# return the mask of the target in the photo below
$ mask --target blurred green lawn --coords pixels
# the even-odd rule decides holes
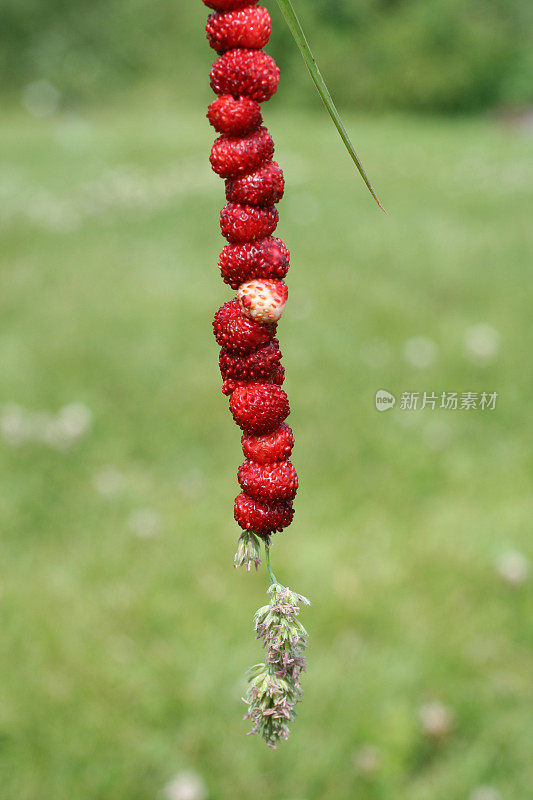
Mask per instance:
[[[257,738],[244,738],[243,674],[262,654],[250,631],[253,612],[265,600],[265,574],[236,573],[231,566],[238,531],[231,515],[241,445],[221,392],[211,315],[231,294],[218,278],[218,210],[223,203],[223,186],[208,168],[211,133],[202,108],[165,111],[155,103],[36,121],[15,111],[5,115],[0,135],[2,239],[0,372],[2,409],[0,770],[3,800],[146,800],[157,797],[173,774],[192,769],[205,778],[212,800],[258,797],[281,800],[469,800],[478,786],[493,786],[503,800],[527,800],[533,791],[532,582],[514,588],[498,575],[498,561],[511,550],[531,558],[532,476],[531,186],[533,138],[487,121],[385,117],[346,120],[390,217],[382,214],[369,198],[325,115],[286,115],[273,108],[267,118],[288,183],[278,231],[293,252],[289,304],[279,329],[297,444],[293,455],[301,484],[293,527],[275,539],[273,566],[280,579],[314,600],[303,618],[311,636],[304,699],[291,739],[273,754]],[[378,391],[498,391],[496,411],[375,411],[374,394]],[[58,437],[50,414],[73,402],[91,410],[92,426],[70,446]],[[452,730],[437,743],[424,734],[419,709],[436,701],[450,710]],[[486,357],[471,342],[476,335],[489,341]],[[367,752],[380,754],[375,765],[364,768]]]

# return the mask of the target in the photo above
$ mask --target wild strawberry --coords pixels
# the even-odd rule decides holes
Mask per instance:
[[[227,348],[227,350],[237,355],[245,355],[267,344],[275,334],[277,325],[263,325],[247,318],[241,313],[237,298],[226,303],[216,312],[213,323],[215,337],[219,345]]]
[[[230,352],[226,348],[222,348],[219,357],[219,365],[222,379],[230,378],[239,381],[257,381],[271,377],[279,363],[282,356],[278,340],[274,338],[267,344],[247,356],[238,356]]]
[[[243,8],[225,12],[215,12],[208,17],[206,28],[207,38],[212,48],[221,53],[236,47],[256,49],[261,49],[267,44],[271,33],[271,19],[266,7],[248,6]]]
[[[263,208],[258,208],[251,206],[234,203],[228,203],[222,210],[220,216],[220,223],[222,235],[231,243],[246,242],[264,238],[274,232],[278,222],[279,216],[277,210],[274,205]]]
[[[237,425],[247,434],[264,434],[275,430],[286,418],[290,414],[290,409],[287,396],[283,389],[274,384],[264,383],[252,383],[237,388],[233,393],[230,400],[230,410]]]
[[[215,10],[224,11],[232,10],[246,6],[254,6],[259,0],[203,0],[205,5]]]
[[[241,441],[243,452],[246,458],[261,464],[271,463],[284,460],[290,457],[294,444],[294,437],[291,428],[284,422],[279,428],[266,435],[257,435],[243,434]]]
[[[241,244],[233,244],[225,246],[220,255],[219,264],[223,281],[236,290],[243,283],[255,278],[276,279],[284,278],[288,271],[290,255],[289,251],[279,238],[269,237],[257,242],[249,242]]]
[[[298,477],[294,467],[290,461],[282,461],[274,463],[260,464],[247,459],[238,469],[238,482],[245,493],[254,499],[268,504],[294,500],[298,487]]]
[[[259,535],[264,537],[276,531],[280,532],[292,522],[294,515],[294,511],[290,502],[286,502],[270,505],[265,504],[253,499],[243,492],[235,498],[234,516],[239,526],[245,530],[252,531]]]
[[[277,322],[281,317],[287,300],[288,292],[287,285],[282,281],[256,279],[242,284],[239,288],[238,293],[239,304],[243,313],[250,318],[263,323]]]
[[[244,385],[244,382],[240,381],[231,378],[227,378],[223,380],[221,390],[223,395],[230,397],[233,393],[239,386]]]
[[[231,396],[236,389],[240,387],[249,385],[250,381],[244,380],[239,380],[232,378],[225,378],[222,383],[222,394],[226,396]],[[279,386],[283,385],[285,374],[285,369],[280,363],[274,370],[270,376],[261,378],[260,380],[265,383],[270,383]]]
[[[276,162],[269,162],[253,173],[226,180],[226,197],[228,201],[256,205],[265,205],[279,202],[283,198],[284,188],[283,172]]]
[[[235,48],[221,55],[213,65],[210,76],[211,86],[215,93],[221,95],[230,94],[236,98],[244,95],[260,103],[269,100],[276,91],[279,83],[279,69],[272,57],[260,50]]]
[[[232,178],[254,171],[270,161],[274,152],[274,144],[272,138],[266,128],[262,127],[244,137],[222,135],[215,140],[211,151],[210,160],[213,170],[220,176],[224,178]]]
[[[212,102],[208,109],[207,118],[217,132],[233,136],[244,136],[256,130],[262,123],[262,117],[259,104],[246,97],[234,98],[230,95],[223,95]]]

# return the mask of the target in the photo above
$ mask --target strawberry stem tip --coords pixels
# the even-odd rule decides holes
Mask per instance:
[[[277,0],[278,4],[303,58],[315,86],[323,102],[364,182],[379,207],[386,213],[369,179],[344,126],[325,82],[321,74],[313,55],[299,19],[290,0]]]

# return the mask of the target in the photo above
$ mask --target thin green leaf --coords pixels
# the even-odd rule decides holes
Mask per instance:
[[[314,58],[300,22],[294,9],[291,0],[277,0],[278,4],[299,49],[317,90],[341,137],[365,184],[380,208],[386,213],[371,183],[349,137]]]

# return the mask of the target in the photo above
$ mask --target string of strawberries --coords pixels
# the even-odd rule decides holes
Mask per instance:
[[[274,143],[262,119],[260,103],[267,102],[277,90],[280,72],[273,58],[262,50],[270,38],[271,20],[267,9],[256,5],[257,0],[203,0],[216,11],[209,16],[206,31],[210,45],[219,55],[211,70],[211,86],[218,97],[209,107],[207,117],[220,136],[214,142],[210,157],[212,168],[225,182],[227,205],[221,210],[220,223],[222,233],[229,243],[222,251],[219,264],[223,280],[237,291],[237,297],[224,304],[216,313],[213,324],[216,339],[221,348],[219,360],[223,394],[230,396],[230,410],[237,425],[243,430],[242,445],[246,460],[237,471],[242,491],[235,500],[235,520],[245,532],[259,536],[268,543],[270,535],[287,527],[293,519],[293,502],[298,486],[296,470],[289,459],[294,442],[292,431],[285,421],[290,411],[287,395],[283,389],[284,373],[276,328],[284,309],[288,293],[285,277],[289,267],[289,252],[281,240],[272,236],[278,223],[277,203],[282,199],[284,191],[283,171],[273,159]],[[244,536],[249,548],[253,538]]]
[[[230,410],[237,425],[244,431],[241,440],[245,460],[237,472],[242,492],[235,498],[234,517],[242,529],[234,564],[249,569],[260,565],[261,540],[265,544],[266,562],[270,580],[268,604],[257,611],[254,618],[255,637],[262,641],[266,653],[264,663],[254,665],[248,672],[248,687],[243,701],[249,706],[245,718],[252,721],[252,733],[259,733],[271,748],[289,736],[289,722],[295,718],[295,706],[301,700],[300,674],[305,671],[306,632],[298,617],[301,605],[309,605],[308,599],[277,582],[270,565],[270,537],[290,525],[294,515],[293,503],[298,487],[298,477],[290,458],[294,443],[293,431],[285,422],[290,412],[288,398],[282,387],[285,375],[276,330],[289,294],[284,279],[288,271],[290,254],[283,241],[273,236],[279,219],[276,205],[285,193],[283,171],[273,159],[274,142],[263,122],[260,104],[269,100],[278,88],[280,73],[274,59],[263,51],[271,35],[271,20],[267,9],[257,5],[258,0],[202,0],[212,10],[206,28],[208,41],[218,55],[210,74],[211,87],[218,97],[209,107],[207,117],[219,135],[212,148],[210,158],[213,170],[224,179],[227,203],[220,213],[220,230],[228,242],[221,252],[219,264],[222,278],[238,295],[217,310],[213,323],[215,337],[221,348],[219,359],[223,393],[230,397]],[[380,204],[347,134],[314,59],[290,0],[277,1],[299,48],[316,87],[370,193]]]
[[[295,717],[295,706],[301,699],[300,675],[305,669],[306,632],[298,618],[300,605],[310,601],[278,583],[271,570],[269,550],[271,534],[288,526],[294,517],[293,502],[298,486],[297,472],[289,459],[294,443],[293,432],[285,421],[290,412],[288,397],[283,389],[284,369],[276,329],[289,295],[284,279],[289,268],[289,251],[281,240],[273,236],[279,219],[276,205],[285,193],[283,171],[273,159],[275,143],[263,123],[260,104],[270,99],[277,90],[280,72],[272,57],[262,51],[271,36],[271,20],[267,9],[256,5],[258,0],[202,0],[215,11],[209,16],[206,28],[208,41],[219,55],[211,70],[211,86],[218,97],[208,108],[208,120],[219,134],[209,155],[213,170],[225,181],[227,205],[221,210],[220,228],[228,243],[221,252],[219,264],[222,278],[238,295],[216,311],[213,324],[215,337],[221,348],[219,359],[223,393],[230,397],[229,406],[234,419],[243,432],[241,441],[245,460],[237,472],[242,491],[235,500],[234,516],[242,530],[235,558],[235,566],[259,567],[261,540],[264,544],[270,581],[268,605],[258,610],[254,618],[255,631],[266,650],[265,662],[253,666],[248,674],[248,687],[244,701],[248,707],[245,718],[252,721],[252,733],[259,733],[271,748],[289,735],[288,723]]]

